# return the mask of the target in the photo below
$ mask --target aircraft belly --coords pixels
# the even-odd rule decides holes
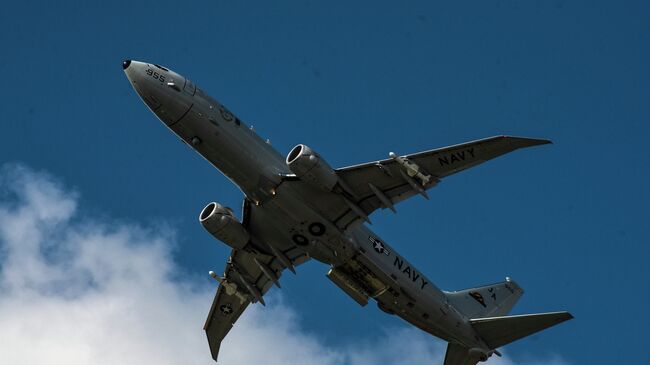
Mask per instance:
[[[424,331],[448,341],[468,343],[469,327],[447,303],[445,295],[421,273],[360,222],[352,223],[345,231],[334,223],[332,217],[336,207],[340,205],[335,194],[316,191],[303,184],[285,184],[272,178],[279,176],[279,170],[269,171],[267,166],[260,166],[261,160],[251,154],[251,149],[246,146],[246,132],[242,127],[228,126],[218,128],[199,107],[170,128],[198,152],[242,188],[247,195],[260,205],[256,207],[258,213],[275,232],[258,232],[258,237],[277,247],[293,246],[288,252],[292,259],[301,257],[312,258],[334,266],[328,276],[349,295],[362,305],[368,302],[365,298],[374,298],[385,311],[394,313]]]
[[[250,173],[246,173],[246,166],[249,164],[236,153],[236,146],[233,145],[230,138],[224,138],[223,133],[216,130],[211,130],[210,126],[201,118],[198,118],[194,115],[188,115],[181,121],[170,127],[187,145],[194,149],[202,156],[234,182],[241,182],[247,185],[250,184]]]
[[[395,314],[426,332],[448,341],[453,341],[471,346],[482,345],[480,339],[464,317],[449,304],[445,295],[421,273],[412,265],[372,232],[365,225],[359,225],[354,227],[347,232],[356,242],[360,252],[354,259],[366,266],[390,287],[375,298],[380,308],[386,312]]]
[[[316,211],[305,205],[304,201],[287,187],[280,186],[274,199],[255,208],[261,212],[268,225],[272,226],[285,241],[293,244],[308,256],[333,266],[327,276],[347,294],[361,305],[365,305],[369,298],[374,298],[385,312],[395,314],[424,331],[447,341],[473,344],[471,329],[455,310],[449,306],[443,293],[415,268],[362,224],[356,224],[343,233],[335,226]],[[315,236],[312,228],[315,223],[324,225],[324,233]],[[297,236],[305,239],[296,240]]]
[[[307,204],[301,195],[296,193],[294,184],[279,184],[272,199],[261,204],[258,208],[267,211],[269,218],[275,220],[288,241],[302,249],[315,259],[328,264],[337,265],[347,261],[357,252],[355,245],[325,216]]]
[[[425,308],[418,304],[409,308],[409,299],[396,297],[394,292],[389,291],[376,298],[379,308],[387,313],[396,315],[415,326],[428,333],[449,342],[456,339],[451,333],[444,330],[444,327],[440,321],[438,314],[430,310],[432,308]]]
[[[287,171],[286,166],[279,155],[270,152],[268,146],[260,144],[259,138],[240,122],[236,125],[232,122],[227,122],[213,110],[208,109],[201,103],[197,103],[181,120],[170,127],[171,130],[237,185],[253,200],[257,202],[264,202],[272,198],[273,191],[280,183],[279,175]]]

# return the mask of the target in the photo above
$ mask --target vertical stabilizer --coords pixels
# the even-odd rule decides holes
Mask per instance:
[[[507,277],[504,282],[452,292],[445,292],[450,304],[463,314],[468,318],[493,317],[507,315],[524,292],[514,281]]]

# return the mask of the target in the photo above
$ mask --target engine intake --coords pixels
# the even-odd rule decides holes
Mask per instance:
[[[250,235],[242,224],[234,215],[231,209],[223,206],[215,202],[211,202],[200,212],[199,220],[203,227],[213,236],[217,239],[223,242],[229,246],[236,249],[242,249],[246,246],[250,239]]]
[[[302,180],[306,181],[326,191],[332,191],[339,180],[336,173],[322,157],[306,145],[299,144],[290,151],[286,159],[286,163],[291,171]]]

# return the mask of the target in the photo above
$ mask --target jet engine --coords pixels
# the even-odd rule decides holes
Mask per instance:
[[[217,239],[223,242],[229,246],[236,249],[243,249],[250,240],[250,235],[238,219],[234,215],[231,209],[214,202],[210,202],[200,213],[199,220],[203,227],[213,236]]]
[[[290,170],[299,178],[327,191],[332,191],[339,179],[336,173],[322,157],[306,145],[299,144],[290,151],[286,159],[286,162]]]

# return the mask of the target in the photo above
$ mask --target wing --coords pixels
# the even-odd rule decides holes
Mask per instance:
[[[227,294],[224,284],[220,284],[218,288],[204,326],[212,356],[216,362],[221,343],[225,337],[238,319],[251,302],[252,298],[243,293],[243,291],[238,293],[243,297],[238,297],[235,293]],[[228,273],[228,264],[226,267],[226,273]],[[233,249],[233,256],[237,252]],[[233,279],[225,279],[229,281]]]
[[[263,250],[253,249],[249,251],[233,249],[226,265],[223,276],[214,276],[220,283],[204,326],[213,359],[216,361],[220,347],[222,341],[250,303],[260,302],[264,305],[263,295],[274,285],[280,286],[279,279],[284,269],[294,270],[294,267],[307,261],[308,257],[292,243],[277,235],[263,214],[247,201],[245,201],[243,222],[251,234],[251,239],[254,246]],[[262,242],[258,237],[264,237],[266,241]]]
[[[520,148],[552,143],[547,140],[505,136],[497,136],[480,140],[399,157],[391,156],[393,158],[337,169],[336,171],[341,180],[348,186],[348,190],[355,196],[356,206],[368,214],[379,208],[392,208],[393,204],[417,194],[427,197],[426,190],[434,186],[443,178]],[[350,221],[351,217],[355,215],[354,209],[350,209],[342,216],[337,219],[341,221]]]

